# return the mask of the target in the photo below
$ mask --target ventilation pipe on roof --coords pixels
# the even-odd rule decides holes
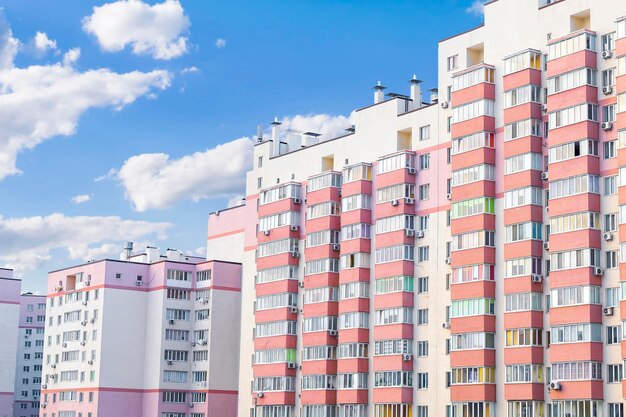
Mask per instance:
[[[278,121],[278,117],[275,117],[273,122],[271,123],[272,127],[272,129],[273,153],[277,157],[280,153],[280,129],[279,127],[282,123]]]
[[[416,109],[422,107],[422,100],[421,85],[422,81],[418,79],[414,73],[412,80],[409,80],[410,86],[410,97],[412,101],[410,105],[411,109]]]
[[[384,90],[387,88],[383,86],[382,85],[380,81],[378,81],[377,85],[373,87],[374,91],[374,104],[377,104],[384,101]]]

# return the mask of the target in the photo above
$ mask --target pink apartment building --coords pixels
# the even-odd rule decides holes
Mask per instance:
[[[177,250],[169,249],[162,255],[157,248],[148,248],[143,254],[132,254],[130,248],[117,260],[105,259],[49,273],[41,405],[41,417],[187,417],[236,416],[237,410],[241,267],[239,263],[186,256]]]
[[[20,297],[21,281],[13,278],[13,271],[9,269],[0,268],[0,417],[13,417],[13,412],[14,390],[15,384],[17,349],[18,351],[18,330],[20,311]]]
[[[622,0],[492,0],[485,5],[485,24],[439,42],[438,87],[424,100],[419,80],[412,77],[409,94],[387,94],[381,82],[374,87],[375,103],[353,113],[354,126],[341,137],[329,138],[310,132],[282,131],[275,121],[271,138],[259,138],[254,153],[254,166],[247,176],[246,205],[210,215],[208,245],[219,249],[228,238],[230,253],[239,252],[243,268],[239,406],[239,417],[623,417],[626,388],[623,373],[626,344],[626,37],[626,3]]]
[[[44,342],[46,303],[46,296],[29,293],[22,293],[20,297],[20,304],[19,325],[17,341],[17,359],[16,364],[13,412],[13,417],[38,417],[40,409],[40,398]]]

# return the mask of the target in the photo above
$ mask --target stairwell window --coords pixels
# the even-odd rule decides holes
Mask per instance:
[[[447,58],[447,68],[449,72],[458,68],[458,55],[454,55]]]
[[[612,32],[604,35],[601,38],[601,51],[604,52],[606,51],[609,52],[613,51],[615,48],[615,37],[616,33]]]

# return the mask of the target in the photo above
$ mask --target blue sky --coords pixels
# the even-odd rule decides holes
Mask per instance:
[[[23,280],[23,290],[44,291],[47,272],[97,256],[115,256],[125,238],[191,252],[205,246],[207,213],[225,206],[231,197],[242,192],[240,180],[248,161],[247,145],[242,141],[225,150],[207,151],[220,144],[254,134],[257,124],[270,122],[275,115],[282,118],[323,114],[330,133],[338,115],[348,116],[354,109],[371,103],[371,87],[379,79],[393,91],[408,92],[406,81],[415,72],[427,88],[436,86],[437,41],[480,24],[482,16],[468,11],[472,0],[410,1],[359,0],[243,1],[181,1],[182,13],[172,25],[189,23],[188,27],[173,35],[173,41],[187,38],[184,47],[164,59],[153,50],[135,52],[131,38],[121,50],[112,51],[105,43],[126,30],[99,35],[98,28],[85,29],[84,18],[95,14],[93,8],[107,2],[64,0],[4,0],[0,30],[0,60],[10,41],[20,43],[4,70],[0,64],[0,113],[32,114],[31,124],[47,117],[49,124],[60,124],[35,145],[21,146],[14,161],[17,172],[0,174],[0,266],[14,266]],[[42,94],[44,102],[26,105],[17,99],[19,80],[26,84],[20,94],[27,94],[32,79],[21,70],[35,72],[36,68],[56,74],[59,69],[69,80],[54,97]],[[106,79],[138,70],[147,85],[137,86],[138,81],[119,80],[119,85],[139,88],[126,105],[120,106],[118,91],[100,99],[100,92],[109,89]],[[23,133],[34,134],[17,116],[1,118],[0,125],[10,126],[10,134],[0,134],[0,164],[6,164],[7,144]],[[76,105],[75,128],[57,135],[55,129],[63,129],[63,117]],[[235,153],[244,154],[225,178],[220,163]],[[144,179],[135,176],[148,163],[157,173]],[[70,88],[80,81],[93,90],[83,96]],[[105,68],[110,73],[88,80],[84,76],[88,71]],[[47,47],[32,40],[37,32],[46,33]],[[72,48],[80,48],[79,59],[64,55]],[[168,165],[182,158],[196,169],[184,169],[184,163]],[[82,194],[90,199],[79,204],[70,200]],[[175,182],[188,180],[195,184],[191,190]],[[121,171],[128,159],[147,154]],[[144,11],[160,2],[146,1]],[[47,114],[53,103],[59,113]],[[211,164],[210,170],[196,163],[202,162]],[[108,178],[94,181],[113,169]],[[81,108],[80,102],[94,100]]]

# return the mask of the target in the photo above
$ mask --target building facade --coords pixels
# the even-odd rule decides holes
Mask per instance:
[[[17,279],[13,278],[13,271],[9,269],[0,268],[0,379],[0,417],[9,417],[13,416],[13,409],[17,351],[18,349],[18,330],[20,311],[20,299],[21,281]]]
[[[41,417],[116,417],[120,416],[183,417],[235,416],[237,411],[238,360],[241,268],[239,263],[209,260],[183,255],[180,251],[169,249],[162,256],[157,248],[147,248],[145,253],[133,255],[130,248],[119,260],[101,260],[49,273],[41,406]]]
[[[14,410],[13,417],[39,417],[40,403],[45,324],[46,302],[46,296],[29,293],[23,293],[20,297],[20,306],[15,383]]]
[[[626,310],[626,197],[626,21],[626,3],[618,0],[496,0],[485,4],[485,25],[439,42],[438,83],[429,100],[423,100],[419,80],[411,79],[410,94],[384,94],[384,85],[374,86],[375,104],[356,111],[346,135],[329,139],[311,132],[283,132],[275,121],[271,138],[260,138],[254,152],[254,166],[247,176],[246,206],[209,216],[209,243],[236,234],[243,264],[239,416],[270,417],[497,417],[622,417],[626,390],[623,380]]]

